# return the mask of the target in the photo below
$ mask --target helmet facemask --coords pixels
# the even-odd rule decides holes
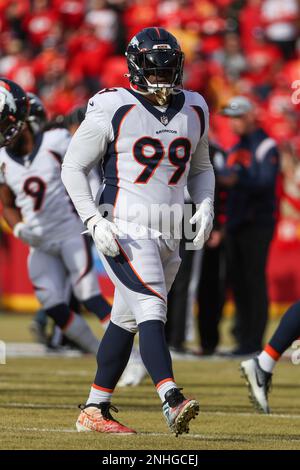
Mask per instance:
[[[129,70],[129,76],[131,85],[137,85],[141,94],[155,94],[160,105],[165,105],[170,94],[175,94],[180,91],[175,89],[182,86],[182,80],[184,57],[183,53],[179,50],[172,49],[166,45],[154,45],[152,50],[129,52],[127,54],[127,59]]]
[[[13,120],[9,118],[6,118],[6,119],[0,122],[0,147],[2,147],[10,145],[13,141],[19,134],[22,130],[24,126],[24,122],[20,121],[17,121],[13,122]]]
[[[0,148],[11,144],[22,131],[28,114],[28,101],[25,93],[23,89],[13,81],[1,77],[0,80]]]

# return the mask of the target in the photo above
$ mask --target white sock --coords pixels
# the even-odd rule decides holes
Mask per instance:
[[[112,392],[114,392],[107,389],[101,388],[100,387],[93,384],[91,387],[90,393],[88,399],[86,403],[87,405],[92,403],[97,404],[104,402],[111,402]]]
[[[273,370],[277,362],[277,361],[272,358],[266,351],[262,351],[258,357],[258,361],[260,366],[265,372],[272,373]]]
[[[165,400],[165,394],[170,390],[177,387],[175,383],[172,378],[169,378],[162,381],[157,384],[156,389],[157,387],[157,391],[162,402],[166,401]]]

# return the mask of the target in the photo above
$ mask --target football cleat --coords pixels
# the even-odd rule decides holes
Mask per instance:
[[[137,432],[123,425],[113,418],[110,412],[110,409],[118,413],[118,409],[109,403],[104,402],[99,404],[79,405],[81,411],[76,423],[76,427],[78,432],[88,432],[95,431],[100,433],[121,434],[135,434]]]
[[[270,410],[268,402],[268,396],[271,386],[272,378],[272,374],[265,371],[260,367],[257,356],[255,358],[241,362],[240,368],[242,376],[246,381],[249,391],[249,397],[254,406],[258,411],[266,414],[270,414]]]
[[[144,379],[147,375],[147,372],[140,355],[139,350],[133,347],[131,355],[128,363],[117,385],[118,387],[135,386],[139,385]]]
[[[200,407],[198,401],[191,399],[186,399],[180,391],[180,389],[174,388],[165,394],[165,398],[166,400],[163,404],[163,414],[171,431],[176,434],[176,438],[179,434],[188,433],[189,431],[189,423],[191,419],[195,419],[199,412]]]

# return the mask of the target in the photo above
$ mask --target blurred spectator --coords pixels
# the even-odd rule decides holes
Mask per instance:
[[[266,0],[262,2],[261,9],[261,16],[267,39],[278,45],[282,51],[286,59],[291,58],[294,52],[295,44],[299,34],[299,2],[296,0]]]
[[[24,0],[20,2],[16,1],[10,1],[6,2],[6,7],[4,10],[4,20],[7,29],[9,29],[13,36],[21,40],[26,39],[26,34],[24,28],[23,20],[25,16],[30,9],[30,0]]]
[[[247,64],[245,56],[241,48],[240,43],[239,34],[232,32],[225,35],[224,46],[223,48],[212,55],[212,58],[221,64],[224,69],[225,73],[232,79],[238,79],[242,72],[246,70]]]
[[[97,38],[104,41],[110,42],[114,42],[117,34],[117,30],[118,26],[117,21],[117,15],[115,11],[111,8],[105,0],[91,0],[90,8],[85,17],[85,23],[94,27]]]
[[[33,0],[31,9],[27,13],[24,20],[24,28],[28,36],[31,45],[34,49],[39,50],[45,43],[51,33],[53,28],[55,27],[58,20],[58,16],[54,9],[51,6],[51,2],[48,0]]]
[[[214,227],[209,239],[204,247],[202,256],[200,274],[200,279],[196,296],[199,308],[198,321],[198,326],[202,355],[212,355],[215,351],[219,343],[219,333],[218,329],[225,300],[226,274],[226,261],[224,239],[225,207],[225,197],[224,192],[216,179],[215,202],[215,212]],[[225,153],[219,146],[214,143],[210,143],[210,156],[215,172],[224,167],[226,157]]]
[[[218,327],[225,298],[225,258],[223,238],[224,212],[224,205],[223,196],[220,186],[216,183],[215,200],[215,214],[214,227],[210,239],[206,244],[200,257],[195,257],[196,251],[186,248],[187,239],[183,238],[180,245],[180,254],[182,262],[168,296],[168,321],[166,325],[166,335],[168,343],[172,350],[178,353],[185,352],[186,331],[189,305],[189,285],[194,274],[196,278],[196,299],[199,305],[198,326],[201,344],[201,354],[206,355],[213,354],[219,341]],[[225,154],[216,144],[210,142],[210,155],[212,163],[215,169],[224,166]],[[186,203],[191,205],[191,201],[186,191]],[[194,264],[196,272],[192,273]]]
[[[257,36],[255,43],[247,50],[246,55],[247,63],[248,65],[247,70],[244,76],[251,84],[253,92],[257,94],[260,99],[266,99],[271,90],[273,85],[273,81],[282,66],[282,57],[280,49],[275,45],[268,43],[262,32]]]
[[[178,353],[185,353],[186,329],[188,312],[189,290],[189,286],[192,275],[192,268],[195,251],[186,249],[186,245],[187,241],[183,232],[183,237],[180,242],[180,256],[182,261],[174,282],[168,294],[168,307],[166,329],[166,338],[171,350]],[[186,204],[185,209],[192,203],[186,190],[185,199]]]
[[[282,177],[280,181],[279,192],[280,190],[280,215],[285,218],[293,219],[297,222],[300,218],[300,149],[291,142],[281,145],[281,165]]]
[[[229,151],[226,164],[226,169],[220,172],[219,181],[229,188],[227,206],[227,242],[229,269],[236,309],[236,319],[235,334],[238,344],[238,348],[231,353],[234,355],[246,355],[261,350],[263,338],[268,316],[268,300],[265,269],[269,247],[273,234],[275,223],[276,199],[276,185],[279,168],[279,156],[275,141],[269,137],[262,129],[257,126],[254,105],[246,97],[233,97],[223,109],[222,113],[230,119],[233,130],[239,139],[238,143]]]
[[[123,18],[127,33],[126,38],[127,42],[140,30],[144,28],[153,26],[154,25],[158,25],[157,6],[158,0],[135,0],[130,2],[126,1],[126,7]]]
[[[61,22],[66,28],[74,29],[79,28],[84,19],[85,7],[85,2],[81,0],[53,0],[54,8]]]

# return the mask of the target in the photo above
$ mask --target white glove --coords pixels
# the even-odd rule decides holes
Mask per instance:
[[[189,220],[191,224],[200,223],[198,232],[193,242],[193,243],[197,249],[202,249],[205,243],[208,239],[212,230],[213,226],[214,213],[213,202],[210,198],[207,198],[202,201],[193,217]]]
[[[123,235],[115,224],[102,217],[98,212],[96,215],[89,219],[87,223],[87,227],[94,240],[97,249],[106,256],[110,256],[114,257],[119,254],[119,247],[116,241],[116,235]]]
[[[31,228],[26,225],[25,223],[21,222],[19,222],[14,226],[13,231],[14,235],[21,240],[26,243],[33,247],[38,247],[42,242],[42,238],[41,236],[34,233]]]

